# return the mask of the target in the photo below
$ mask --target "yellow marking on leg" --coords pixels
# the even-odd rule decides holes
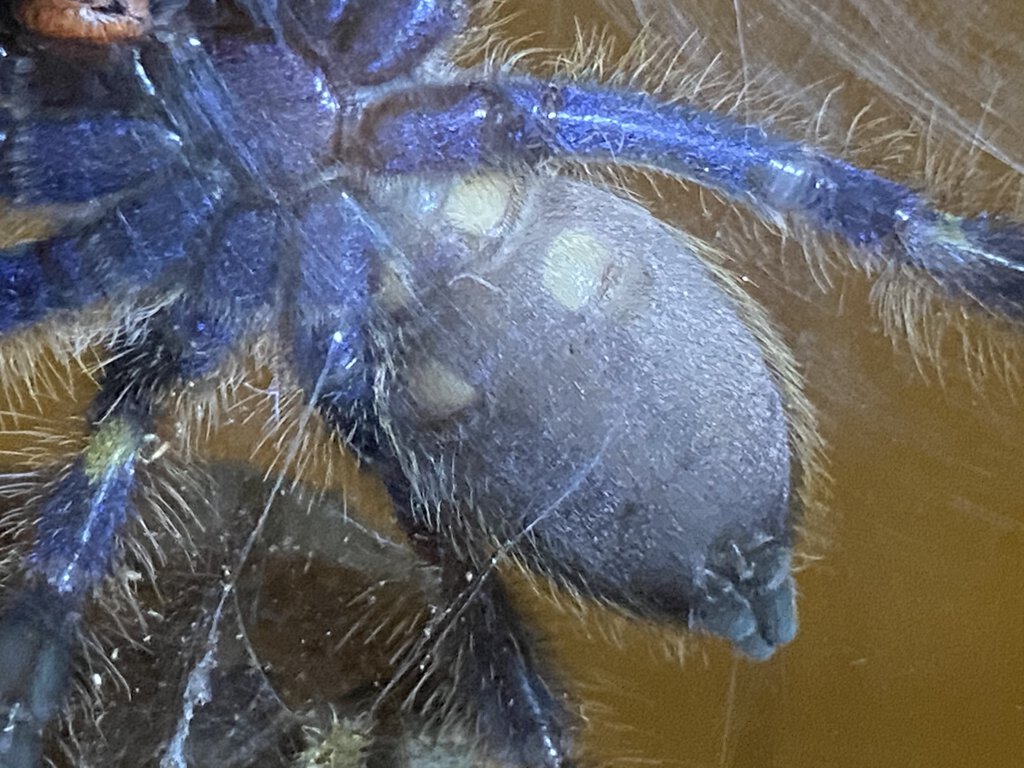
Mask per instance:
[[[91,437],[83,455],[85,474],[91,484],[101,481],[110,470],[130,460],[140,447],[139,430],[135,429],[123,418],[113,418],[102,423]]]

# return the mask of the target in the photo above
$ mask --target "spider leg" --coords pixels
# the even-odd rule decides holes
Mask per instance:
[[[325,85],[321,72],[283,45],[226,36],[212,38],[205,47],[181,44],[142,46],[130,57],[123,48],[114,50],[91,72],[58,54],[0,60],[0,83],[12,92],[9,109],[5,94],[0,104],[0,334],[30,325],[58,310],[76,310],[106,300],[127,305],[145,290],[159,295],[179,284],[188,265],[187,254],[215,247],[225,211],[244,193],[251,208],[281,206],[280,192],[318,173],[321,148],[328,145],[339,106]],[[26,118],[20,105],[38,103]],[[123,84],[112,92],[109,81]]]
[[[192,268],[185,296],[155,314],[143,329],[126,328],[112,346],[102,373],[102,385],[89,414],[90,433],[87,447],[58,478],[40,502],[34,547],[25,559],[24,587],[10,599],[0,618],[0,714],[5,726],[0,737],[0,763],[13,768],[37,766],[43,731],[61,707],[70,676],[70,663],[81,617],[89,597],[112,570],[119,554],[118,536],[135,512],[132,496],[136,470],[149,444],[162,399],[173,386],[208,375],[238,341],[255,311],[268,302],[273,288],[274,238],[267,238],[252,211],[241,211],[224,223],[221,235],[224,250]]]
[[[371,272],[376,253],[388,244],[363,206],[342,188],[324,186],[300,205],[296,215],[294,251],[282,261],[283,333],[291,353],[291,364],[305,390],[316,397],[315,405],[324,419],[362,458],[369,459],[378,455],[378,440],[371,421],[372,377],[364,333],[369,309]]]
[[[432,518],[399,506],[399,520],[426,561],[439,565],[441,573],[441,609],[434,621],[428,641],[421,650],[430,667],[427,673],[439,676],[442,690],[449,690],[450,702],[443,706],[455,717],[470,717],[470,727],[482,742],[487,753],[499,756],[509,764],[541,768],[569,768],[572,764],[571,718],[553,685],[554,675],[537,651],[535,641],[518,614],[496,570],[497,557],[485,557],[486,547],[468,540],[464,532],[438,527],[440,518]],[[420,674],[421,657],[417,655],[409,666]],[[393,488],[395,499],[409,496]]]
[[[0,225],[0,334],[33,324],[57,310],[76,310],[107,299],[123,299],[183,264],[187,248],[209,223],[212,206],[222,187],[201,184],[181,163],[179,138],[156,122],[112,114],[98,114],[85,119],[53,119],[21,123],[0,113]]]
[[[5,131],[0,128],[0,195],[16,206],[85,203],[128,189],[145,179],[161,172],[177,161],[180,153],[180,137],[157,123],[144,119],[114,115],[100,115],[87,119],[43,119]]]
[[[96,405],[107,401],[111,407],[100,409],[92,419],[89,448],[73,462],[48,493],[39,512],[36,543],[26,562],[26,587],[14,597],[0,618],[0,655],[4,672],[0,676],[0,710],[5,725],[0,742],[0,762],[12,768],[32,768],[39,764],[42,733],[62,705],[70,675],[70,665],[77,628],[89,594],[108,573],[116,553],[116,535],[133,512],[130,497],[135,471],[151,427],[152,408],[147,391],[126,392],[116,362],[106,370],[104,385]]]
[[[170,181],[145,196],[118,204],[108,215],[80,231],[20,244],[0,251],[0,332],[12,332],[43,320],[56,311],[77,311],[105,301],[117,312],[147,289],[154,297],[172,290],[188,267],[187,252],[208,239],[214,221],[213,199],[217,192],[189,176]]]
[[[1024,226],[985,215],[967,219],[941,211],[923,194],[829,155],[809,145],[773,136],[762,129],[683,104],[663,103],[647,94],[605,89],[591,85],[520,78],[498,78],[492,81],[418,88],[395,92],[369,106],[359,124],[342,135],[341,154],[348,162],[367,165],[377,171],[397,174],[535,163],[548,158],[644,167],[699,183],[740,204],[772,223],[797,222],[845,241],[867,266],[889,263],[904,264],[926,273],[946,292],[975,301],[986,310],[1024,320]]]
[[[465,0],[302,0],[280,5],[278,9],[286,39],[307,56],[316,60],[333,83],[346,86],[374,86],[408,75],[430,54],[465,26],[468,13]]]

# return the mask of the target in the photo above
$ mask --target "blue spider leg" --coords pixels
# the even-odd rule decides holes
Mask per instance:
[[[3,725],[0,741],[0,762],[12,768],[38,766],[42,732],[61,706],[70,674],[71,652],[80,616],[91,588],[105,575],[115,547],[115,534],[130,514],[129,494],[146,427],[136,415],[123,412],[95,425],[88,449],[68,469],[50,491],[39,512],[38,541],[26,564],[29,584],[13,601],[0,619],[0,719]]]
[[[348,87],[379,85],[410,74],[427,56],[465,27],[468,16],[467,3],[463,0],[309,0],[299,3],[281,3],[277,10],[282,22],[285,37],[293,46],[318,63],[332,83]]]
[[[69,203],[86,203],[123,190],[165,169],[180,156],[181,138],[159,124],[145,119],[114,115],[96,115],[82,119],[42,119],[27,125],[18,125],[0,133],[0,196],[16,206]],[[15,121],[0,111],[0,128]]]
[[[184,176],[170,180],[144,197],[119,204],[104,218],[80,231],[74,231],[46,240],[22,243],[0,251],[0,333],[9,333],[41,321],[58,311],[77,311],[104,301],[124,303],[126,297],[136,296],[148,288],[155,294],[162,293],[179,279],[187,263],[187,251],[207,237],[212,223],[215,202],[220,193],[215,187],[207,188],[194,177]]]
[[[944,291],[972,299],[987,310],[1024,320],[1024,226],[984,214],[968,219],[938,210],[926,196],[877,174],[852,165],[808,145],[774,136],[762,129],[684,104],[664,103],[646,94],[519,77],[395,92],[370,105],[355,128],[342,134],[340,148],[343,160],[387,173],[458,170],[522,162],[535,163],[549,158],[601,162],[652,169],[700,184],[776,223],[790,219],[845,240],[869,267],[888,262],[909,265],[930,275]]]
[[[143,330],[126,329],[112,348],[110,361],[104,366],[101,389],[91,408],[89,445],[60,476],[41,502],[36,529],[36,542],[25,563],[25,586],[10,599],[0,618],[0,761],[7,768],[29,768],[38,765],[43,731],[61,707],[70,678],[73,650],[86,602],[112,570],[119,553],[118,536],[135,512],[132,499],[136,469],[150,441],[162,398],[175,385],[207,376],[236,344],[253,314],[268,303],[274,284],[275,220],[250,209],[231,216],[219,228],[220,249],[192,266],[185,296],[157,313]]]
[[[215,208],[226,192],[225,178],[209,168],[209,178],[200,180],[182,162],[179,138],[155,122],[109,115],[95,115],[82,120],[47,120],[13,125],[0,149],[0,333],[7,333],[43,320],[57,310],[75,311],[106,300],[123,302],[146,287],[159,290],[180,277],[189,250],[208,233]]]
[[[98,414],[91,419],[91,433],[86,450],[65,470],[43,500],[38,515],[36,543],[26,561],[26,587],[10,601],[0,620],[0,716],[4,725],[0,739],[0,763],[11,768],[33,768],[39,764],[43,731],[62,706],[71,673],[71,659],[81,617],[90,594],[110,571],[117,552],[117,534],[134,513],[131,497],[136,468],[152,428],[152,409],[148,392],[126,392],[120,371],[124,366],[118,358],[109,366],[96,405]]]
[[[115,67],[109,78],[123,80],[131,95],[120,102],[94,84],[76,82],[79,73],[64,61],[44,59],[26,72],[40,71],[36,80],[20,81],[14,64],[0,60],[0,84],[10,83],[30,103],[41,94],[60,103],[73,98],[63,90],[79,84],[84,104],[74,118],[42,109],[29,120],[0,99],[0,334],[28,326],[59,310],[77,310],[104,299],[121,300],[146,290],[158,293],[179,279],[188,254],[206,246],[218,213],[242,186],[265,206],[277,203],[277,190],[315,167],[318,153],[329,144],[339,107],[319,71],[283,45],[224,36],[204,47],[188,44],[143,47],[136,58]]]
[[[282,304],[287,308],[282,317],[283,334],[291,353],[291,365],[305,391],[315,398],[314,405],[328,425],[364,460],[380,457],[381,439],[372,419],[373,371],[366,339],[372,265],[385,238],[362,207],[344,188],[327,186],[316,191],[301,204],[295,218],[295,244],[290,256],[282,259]]]

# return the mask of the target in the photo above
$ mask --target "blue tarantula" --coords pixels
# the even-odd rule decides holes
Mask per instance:
[[[142,467],[161,462],[154,436],[182,391],[220,375],[241,351],[270,346],[302,390],[309,410],[386,482],[400,524],[420,558],[436,570],[438,614],[424,657],[446,698],[465,710],[480,753],[510,765],[567,766],[573,761],[572,720],[496,572],[505,560],[629,613],[719,635],[750,656],[764,659],[795,636],[796,618],[791,553],[811,426],[784,348],[699,246],[610,192],[557,172],[568,163],[638,168],[692,181],[772,222],[799,225],[843,242],[866,263],[920,270],[944,292],[999,315],[1021,317],[1023,231],[1010,221],[948,215],[916,191],[801,144],[693,106],[609,85],[454,66],[453,54],[474,10],[461,0],[185,0],[106,2],[29,0],[3,6],[0,68],[0,273],[3,283],[0,329],[12,345],[39,324],[76,321],[100,351],[99,391],[89,411],[87,444],[27,506],[34,525],[16,535],[22,565],[6,584],[0,634],[0,765],[38,766],[44,731],[62,709],[89,601],[121,561],[125,530],[142,516]],[[414,679],[398,679],[374,703],[384,729],[392,707],[426,698]],[[163,765],[186,765],[189,717],[183,730],[167,737]],[[239,570],[271,517],[268,501],[251,537],[237,542]],[[211,638],[225,613],[223,601],[210,610]]]

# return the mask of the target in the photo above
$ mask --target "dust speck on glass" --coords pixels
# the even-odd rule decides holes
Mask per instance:
[[[1020,706],[1021,568],[1004,580],[994,574],[1024,551],[1024,520],[988,492],[1021,476],[1004,457],[949,458],[962,436],[1002,455],[1021,415],[1013,403],[1024,301],[1024,230],[1019,213],[1021,104],[1005,74],[1020,73],[1024,33],[981,16],[961,19],[962,39],[948,38],[953,20],[911,3],[896,12],[882,2],[605,2],[601,16],[585,4],[438,0],[4,0],[0,14],[0,325],[4,391],[0,539],[0,766],[588,766],[620,763],[722,765],[878,764],[872,753],[930,755],[933,766],[985,743],[905,732],[889,741],[843,730],[871,695],[788,693],[770,670],[872,690],[888,649],[874,627],[900,624],[900,641],[922,653],[916,602],[943,604],[970,655],[1006,671],[967,707],[941,704],[958,692],[941,674],[912,677],[936,716],[981,712],[997,756]],[[616,722],[631,701],[657,701],[649,665],[620,659],[702,634],[695,657],[729,683],[718,696],[685,706],[670,694],[651,721]],[[868,606],[800,577],[812,614],[797,635],[798,569],[820,558],[826,575],[860,547],[869,554],[831,571],[857,581]],[[914,533],[882,518],[844,539],[849,506],[881,509],[897,498]],[[927,510],[931,527],[956,531],[956,547],[918,554]],[[585,626],[597,626],[629,650],[605,667]],[[905,489],[923,463],[938,477]],[[618,705],[588,687],[630,691]],[[824,648],[838,672],[801,647]],[[872,460],[867,485],[849,479]]]

